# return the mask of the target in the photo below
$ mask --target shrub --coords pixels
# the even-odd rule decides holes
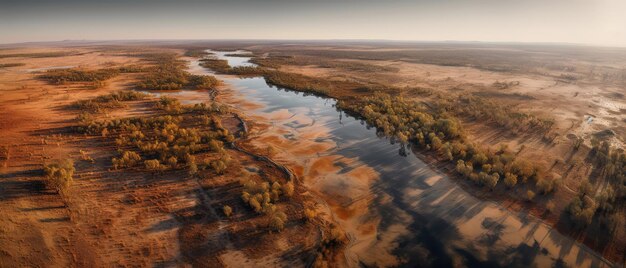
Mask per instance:
[[[498,173],[493,173],[493,174],[485,176],[483,183],[485,185],[490,189],[493,190],[496,186],[498,182],[500,177]]]
[[[73,175],[75,171],[74,164],[71,158],[63,161],[56,163],[49,164],[44,167],[44,174],[46,179],[46,183],[48,187],[54,190],[58,193],[64,193],[71,184],[73,180]]]
[[[141,156],[135,152],[133,151],[124,151],[121,158],[113,158],[112,160],[113,168],[115,169],[129,167],[133,167],[137,165],[141,160]]]
[[[157,66],[151,69],[149,73],[145,75],[137,85],[138,88],[148,90],[177,90],[185,88],[198,89],[209,89],[214,88],[219,85],[219,80],[212,76],[197,75],[193,75],[184,70],[185,66],[181,61],[177,60],[176,55],[168,54],[169,55],[152,56],[152,60],[157,61]]]
[[[582,195],[574,198],[568,207],[568,212],[570,213],[571,217],[575,224],[579,226],[583,226],[587,225],[591,223],[597,207],[593,199],[586,195]]]
[[[539,179],[538,181],[537,179],[536,186],[537,188],[541,194],[546,194],[550,193],[555,190],[556,180],[554,179]]]
[[[77,101],[70,105],[71,108],[78,109],[89,112],[94,113],[112,109],[119,108],[124,106],[122,102],[129,101],[140,100],[145,98],[149,95],[139,92],[133,91],[120,91],[105,95],[101,95],[91,99]]]
[[[75,69],[54,69],[46,71],[45,73],[39,76],[39,78],[43,79],[55,84],[62,84],[66,82],[92,82],[103,81],[111,78],[117,75],[119,71],[115,69],[107,69],[91,70],[79,69],[73,68]]]
[[[160,171],[164,169],[164,168],[159,161],[160,160],[154,159],[152,160],[145,160],[144,163],[146,169],[152,171]]]
[[[198,173],[198,167],[194,160],[193,162],[189,163],[189,172],[188,170],[189,175],[194,175]]]
[[[482,153],[477,153],[479,154],[475,154],[472,158],[472,161],[473,163],[479,165],[477,166],[481,166],[484,164],[488,161],[488,159],[486,155]]]
[[[304,215],[307,221],[311,221],[316,218],[317,214],[317,212],[313,209],[305,208],[304,211]]]
[[[284,226],[287,220],[287,215],[282,211],[278,209],[274,206],[270,206],[270,207],[267,211],[268,216],[270,220],[269,225],[272,229],[279,232],[284,229]]]
[[[506,186],[510,188],[514,187],[517,183],[517,175],[516,175],[512,173],[507,172],[505,175],[504,182]]]
[[[82,150],[80,150],[81,158],[84,162],[85,161],[92,163],[95,163],[95,160],[84,151]]]
[[[224,205],[223,208],[223,213],[224,213],[226,217],[230,217],[232,214],[232,208],[230,206],[226,205]]]
[[[528,201],[529,201],[533,200],[536,194],[531,190],[528,190],[526,196]]]
[[[262,208],[260,203],[259,202],[256,197],[250,197],[249,200],[249,205],[253,208],[255,212],[260,213],[262,212]]]
[[[178,161],[176,157],[172,156],[167,159],[167,163],[171,168],[175,168],[177,164]]]
[[[249,193],[244,191],[241,196],[242,200],[246,203],[249,203],[251,197]]]
[[[294,185],[292,181],[285,183],[282,187],[282,191],[287,197],[291,197],[293,195],[294,191]]]
[[[210,162],[210,164],[211,168],[218,174],[223,174],[225,171],[227,167],[226,163],[222,160],[214,160]]]
[[[221,152],[223,149],[223,142],[222,142],[218,140],[211,140],[209,143],[209,148],[214,152]]]

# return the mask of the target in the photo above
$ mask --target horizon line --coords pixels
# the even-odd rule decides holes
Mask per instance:
[[[546,41],[490,41],[468,40],[425,40],[381,39],[343,38],[329,38],[307,39],[272,38],[268,39],[264,38],[216,38],[212,39],[204,38],[197,39],[193,38],[142,38],[138,39],[69,39],[45,41],[29,41],[6,43],[0,43],[0,46],[5,47],[21,45],[53,44],[62,43],[73,43],[89,42],[93,43],[102,42],[148,42],[152,41],[167,42],[203,41],[207,42],[216,41],[270,41],[284,41],[307,42],[327,42],[331,41],[340,42],[378,42],[401,43],[471,43],[494,44],[504,45],[506,44],[537,45],[570,46],[588,47],[609,48],[626,49],[626,45],[615,45],[597,44],[570,42]]]

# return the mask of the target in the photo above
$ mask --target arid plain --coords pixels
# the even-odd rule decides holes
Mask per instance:
[[[626,139],[626,53],[624,49],[576,46],[461,43],[194,42],[54,43],[0,49],[0,162],[0,266],[83,267],[138,266],[258,267],[417,266],[425,267],[526,264],[612,267],[626,263],[626,161],[623,150]],[[444,246],[436,244],[437,237],[450,242]]]

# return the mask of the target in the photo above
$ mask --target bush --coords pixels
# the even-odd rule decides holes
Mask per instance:
[[[210,164],[211,168],[218,174],[223,174],[225,171],[227,167],[226,163],[222,160],[214,160],[210,162]]]
[[[160,171],[164,169],[164,168],[159,161],[160,160],[154,159],[152,160],[145,160],[144,163],[146,169],[152,171]]]
[[[507,172],[505,175],[504,182],[506,186],[510,188],[514,187],[517,183],[517,175]]]
[[[493,190],[496,186],[498,182],[500,177],[498,173],[492,173],[494,174],[484,176],[482,183],[490,189]]]
[[[287,220],[287,215],[283,212],[278,209],[274,206],[270,206],[268,210],[265,212],[267,213],[270,220],[269,225],[272,229],[279,232],[284,229],[284,226]]]
[[[83,70],[85,69],[53,69],[47,71],[43,74],[38,77],[43,79],[55,84],[62,84],[66,82],[94,82],[103,81],[111,78],[119,74],[119,70],[113,69]]]
[[[230,206],[226,205],[224,205],[223,208],[223,213],[224,213],[226,217],[230,217],[232,214],[232,208]]]
[[[46,179],[46,183],[48,187],[54,190],[58,193],[64,193],[71,184],[73,180],[73,175],[75,171],[74,164],[70,158],[61,162],[49,164],[44,167],[44,174]]]
[[[198,167],[196,163],[194,162],[196,161],[193,161],[189,163],[189,172],[188,170],[189,175],[194,175],[198,173]]]
[[[129,167],[133,167],[137,165],[141,160],[141,156],[135,152],[133,151],[124,151],[124,152],[121,158],[113,158],[112,160],[113,168],[115,169]]]
[[[574,198],[568,207],[568,211],[570,214],[572,219],[576,225],[580,226],[584,226],[590,224],[596,211],[597,206],[593,199],[586,195],[582,195]]]
[[[249,200],[249,205],[253,208],[255,212],[260,213],[262,212],[262,208],[260,203],[259,202],[256,197],[250,197]],[[243,199],[243,196],[242,197]]]
[[[540,193],[545,195],[546,194],[553,192],[557,183],[557,180],[555,179],[549,179],[545,178],[547,179],[541,179],[537,180],[536,185],[536,186]]]
[[[531,190],[528,190],[526,196],[528,201],[532,201],[534,198],[536,194]]]
[[[177,164],[178,161],[176,157],[172,156],[168,158],[167,161],[168,166],[172,167],[170,168],[175,168]]]
[[[304,215],[307,221],[311,221],[316,218],[317,214],[317,212],[313,209],[305,208],[304,211]]]
[[[151,69],[149,73],[145,75],[137,85],[138,88],[146,90],[178,90],[186,88],[195,89],[210,89],[214,88],[220,84],[219,80],[212,76],[197,75],[193,75],[184,70],[185,64],[176,59],[176,55],[170,54],[157,56],[153,54],[152,58],[157,64],[157,66]]]
[[[78,101],[73,103],[70,107],[75,109],[79,109],[85,111],[93,113],[99,112],[116,108],[124,107],[124,104],[121,102],[140,100],[145,98],[149,95],[139,92],[131,91],[119,91],[109,94],[105,95],[101,95],[91,99]]]
[[[282,191],[287,197],[291,197],[293,195],[294,191],[294,185],[292,181],[285,183],[282,187]]]

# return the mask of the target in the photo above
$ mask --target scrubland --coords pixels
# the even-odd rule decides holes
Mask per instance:
[[[0,211],[7,216],[0,220],[0,264],[10,266],[158,266],[162,265],[231,266],[302,266],[341,263],[341,250],[348,239],[316,197],[299,181],[298,173],[272,160],[272,152],[247,139],[246,122],[235,108],[214,97],[226,86],[214,76],[190,74],[182,57],[202,58],[201,65],[223,75],[262,76],[272,85],[338,99],[337,107],[363,120],[380,134],[423,155],[426,162],[456,179],[457,183],[481,198],[509,204],[510,210],[527,211],[620,264],[625,262],[626,233],[626,156],[623,149],[626,141],[626,50],[607,48],[457,44],[269,44],[209,43],[192,45],[112,46],[7,49],[0,52],[0,135],[4,138],[0,153]],[[250,50],[258,67],[231,67],[224,61],[212,58],[203,49]],[[156,96],[151,93],[198,91],[207,94]]]

